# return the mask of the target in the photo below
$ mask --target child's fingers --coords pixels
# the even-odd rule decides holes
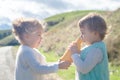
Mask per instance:
[[[62,61],[59,63],[63,63],[62,64],[61,68],[63,69],[67,69],[71,64],[71,62],[66,61]]]
[[[76,50],[78,48],[76,47],[78,46],[74,45],[70,47],[70,50]]]
[[[71,63],[72,62],[64,61],[65,65],[65,66],[69,66]]]
[[[68,69],[69,66],[70,68],[71,63],[70,62],[66,62],[65,67],[63,68]]]
[[[72,43],[67,47],[69,48],[77,46],[77,44],[78,43],[74,42]]]

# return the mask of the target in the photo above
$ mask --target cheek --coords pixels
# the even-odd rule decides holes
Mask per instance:
[[[37,38],[37,40],[40,44],[41,41],[41,38]]]
[[[88,35],[84,35],[83,38],[86,42],[87,41],[90,39],[90,36]]]

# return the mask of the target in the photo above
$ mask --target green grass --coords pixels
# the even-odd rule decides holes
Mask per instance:
[[[57,74],[64,80],[75,80],[75,67],[76,66],[72,65],[67,69],[69,70],[59,70]],[[110,80],[120,80],[120,66],[111,66],[111,64],[109,65],[110,75]],[[41,49],[40,51],[41,51],[43,55],[45,55],[48,62],[51,62],[58,61],[60,57],[56,55],[54,55],[56,54],[52,52],[48,53],[44,53]]]
[[[120,66],[111,66],[110,64],[110,80],[120,80]]]
[[[55,21],[60,19],[64,17],[65,19],[69,20],[73,19],[77,17],[83,16],[90,12],[97,12],[101,13],[105,11],[102,11],[98,10],[100,11],[94,10],[84,10],[82,11],[76,11],[68,12],[60,14],[55,15],[47,18],[44,20],[49,21]]]
[[[57,55],[53,52],[46,53],[41,49],[40,48],[40,52],[45,56],[47,61],[50,62],[58,61],[59,60],[59,56]]]
[[[71,65],[68,69],[69,70],[60,70],[58,71],[58,75],[64,80],[75,80],[75,66]]]
[[[75,76],[75,66],[71,65],[68,69],[69,70],[60,70],[56,73],[64,80],[74,80]],[[45,56],[47,61],[49,62],[53,62],[58,61],[60,57],[54,53],[52,52],[48,53],[44,53],[44,51],[40,49],[40,52]],[[68,78],[68,76],[69,76],[69,77]]]

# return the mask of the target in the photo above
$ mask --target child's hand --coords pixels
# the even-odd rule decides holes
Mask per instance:
[[[70,44],[72,45],[69,46],[70,52],[71,50],[71,55],[76,53],[80,53],[80,51],[77,46],[77,44],[78,43],[74,42]]]
[[[59,69],[68,69],[68,68],[71,64],[71,63],[66,61],[63,61],[59,62],[59,63],[58,67],[59,65]]]

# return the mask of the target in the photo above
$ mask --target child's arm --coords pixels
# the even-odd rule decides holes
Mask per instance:
[[[56,72],[59,70],[57,69],[67,69],[70,64],[71,63],[66,62],[62,62],[54,64],[48,65],[42,65],[38,62],[33,54],[34,53],[28,52],[30,53],[24,54],[24,56],[25,60],[32,72],[40,74],[44,74]]]
[[[80,55],[78,54],[73,54],[72,57],[74,63],[78,71],[84,74],[88,73],[90,71],[102,60],[103,56],[103,54],[101,50],[97,48],[93,48],[90,52],[89,51],[84,61],[81,59],[80,60]]]

